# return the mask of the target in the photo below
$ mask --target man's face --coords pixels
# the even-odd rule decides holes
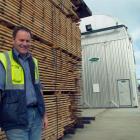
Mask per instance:
[[[23,30],[19,30],[16,35],[15,39],[13,41],[14,48],[21,54],[23,54],[23,55],[27,53],[29,50],[31,43],[31,37],[30,33],[27,32]]]

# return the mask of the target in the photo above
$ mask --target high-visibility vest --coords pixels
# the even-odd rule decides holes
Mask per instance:
[[[22,66],[16,62],[13,58],[12,51],[7,51],[9,52],[0,53],[0,60],[2,63],[5,69],[6,73],[6,78],[5,89],[24,89],[24,72]],[[35,83],[37,84],[39,83],[39,79],[38,64],[37,59],[33,58],[35,65]]]

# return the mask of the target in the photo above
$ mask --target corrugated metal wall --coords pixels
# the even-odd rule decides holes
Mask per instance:
[[[133,51],[132,44],[127,33],[126,29],[123,27],[116,29],[108,30],[100,32],[88,34],[86,35],[82,35],[82,55],[83,77],[84,89],[83,100],[83,104],[84,106],[93,107],[118,107],[119,105],[119,99],[117,83],[120,79],[130,80],[130,87],[132,106],[137,106],[136,86],[135,75],[135,69]],[[99,92],[94,92],[93,89],[93,85],[98,85],[99,83]],[[92,61],[94,62],[88,61],[92,58],[99,58],[99,61]]]

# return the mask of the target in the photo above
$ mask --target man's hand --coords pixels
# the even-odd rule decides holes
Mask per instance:
[[[48,119],[46,114],[45,114],[43,119],[43,123],[44,129],[47,129],[48,125]]]

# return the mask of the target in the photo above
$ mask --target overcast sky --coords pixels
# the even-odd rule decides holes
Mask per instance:
[[[84,0],[85,2],[92,12],[93,16],[95,14],[100,14],[109,15],[117,18],[122,22],[128,27],[128,31],[131,37],[132,37],[134,49],[136,61],[136,68],[137,78],[139,78],[140,80],[140,12],[140,0]]]

